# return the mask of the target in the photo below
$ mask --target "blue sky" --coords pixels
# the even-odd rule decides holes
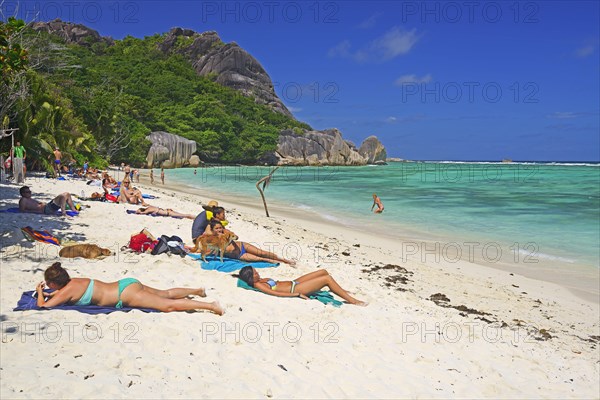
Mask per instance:
[[[57,18],[87,24],[102,35],[120,39],[127,35],[141,37],[164,32],[178,26],[201,32],[215,29],[225,42],[235,41],[261,63],[276,84],[276,92],[297,118],[318,129],[339,128],[345,137],[358,145],[369,135],[378,135],[391,156],[417,160],[499,160],[505,158],[517,160],[600,161],[600,85],[599,28],[600,10],[598,1],[462,1],[458,2],[382,1],[265,1],[233,2],[209,1],[37,1],[21,2],[5,0],[1,7],[5,15],[20,6],[17,16],[42,20]]]

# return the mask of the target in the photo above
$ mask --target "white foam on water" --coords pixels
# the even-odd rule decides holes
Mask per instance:
[[[553,261],[562,262],[573,264],[578,261],[570,258],[553,255],[542,253],[536,252],[532,252],[526,249],[519,249],[518,254],[526,257],[530,257],[533,259],[541,259]]]

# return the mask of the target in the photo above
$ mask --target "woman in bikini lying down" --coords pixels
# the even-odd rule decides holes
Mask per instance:
[[[121,308],[125,306],[133,308],[152,308],[163,312],[201,310],[207,310],[222,316],[224,311],[218,302],[209,303],[188,299],[187,296],[194,295],[202,297],[206,296],[204,289],[175,288],[164,290],[157,289],[141,284],[137,279],[131,278],[122,279],[116,282],[107,282],[86,278],[71,278],[66,270],[62,268],[61,263],[57,262],[47,268],[44,274],[45,281],[38,284],[36,288],[37,294],[37,307],[52,307],[64,304],[69,304],[82,306],[93,305]],[[44,285],[55,291],[50,293],[43,292]]]
[[[239,273],[239,278],[247,284],[252,287],[268,294],[280,297],[298,297],[306,299],[308,295],[319,291],[326,286],[334,293],[342,298],[348,303],[365,307],[368,303],[356,299],[349,295],[329,274],[327,270],[318,270],[302,276],[292,281],[276,281],[270,278],[261,278],[256,269],[250,266],[244,266]]]
[[[146,207],[140,208],[134,213],[138,214],[142,214],[146,215],[155,214],[163,216],[186,218],[194,220],[196,216],[187,214],[183,214],[175,211],[169,208],[165,209],[153,206],[148,206]]]
[[[225,248],[225,257],[251,262],[258,261],[263,261],[273,263],[281,262],[293,266],[297,265],[295,261],[282,258],[274,253],[263,250],[247,242],[238,241],[234,241]],[[224,228],[222,224],[219,220],[212,218],[209,224],[213,235],[219,235],[224,233]]]

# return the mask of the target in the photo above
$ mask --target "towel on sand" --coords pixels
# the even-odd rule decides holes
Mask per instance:
[[[18,207],[14,207],[12,208],[11,208],[0,210],[0,213],[21,213],[21,212]],[[75,211],[67,210],[66,214],[69,216],[75,216],[79,215],[79,213]],[[62,213],[59,209],[56,214],[58,216],[62,215]],[[46,214],[36,213],[32,213],[31,214],[35,214],[44,215]],[[26,213],[26,214],[30,214],[30,213]]]
[[[22,294],[20,301],[19,299],[17,306],[13,311],[42,310],[73,310],[88,314],[107,314],[118,311],[122,311],[127,312],[135,309],[147,312],[159,312],[158,310],[152,309],[133,308],[127,307],[120,308],[89,305],[87,306],[64,305],[48,308],[42,308],[37,306],[37,295],[35,291],[27,291]]]
[[[336,307],[339,307],[344,303],[338,300],[333,297],[329,291],[318,291],[306,296],[311,299],[315,299],[326,305],[331,304]],[[237,282],[237,286],[244,289],[251,290],[261,292],[261,291],[248,285],[248,284],[240,279],[239,278]]]
[[[152,195],[148,194],[142,194],[142,197],[145,199],[157,199],[160,197]],[[120,193],[120,190],[118,189],[114,189],[113,187],[112,193],[113,195],[117,195],[117,197]]]
[[[239,270],[245,266],[249,265],[255,268],[262,268],[275,267],[279,266],[279,263],[259,262],[248,262],[241,260],[223,257],[223,263],[218,256],[207,255],[206,262],[203,261],[200,253],[187,253],[190,257],[201,262],[202,269],[209,270],[216,270],[222,272],[231,272]]]
[[[35,230],[29,226],[25,226],[27,227],[21,228],[21,230],[27,240],[34,241],[39,241],[45,243],[53,244],[59,246],[61,243],[60,239],[55,237],[46,230]]]

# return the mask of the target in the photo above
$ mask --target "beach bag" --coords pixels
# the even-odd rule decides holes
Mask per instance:
[[[184,249],[184,245],[183,241],[180,237],[176,236],[172,236],[162,235],[159,239],[156,244],[152,250],[151,255],[157,255],[165,253],[180,255],[182,258],[186,256],[187,253]]]
[[[130,241],[128,247],[134,251],[139,252],[137,253],[145,252],[150,249],[153,249],[157,241],[154,241],[145,234],[146,233],[141,232],[141,233],[134,235],[130,236]]]

